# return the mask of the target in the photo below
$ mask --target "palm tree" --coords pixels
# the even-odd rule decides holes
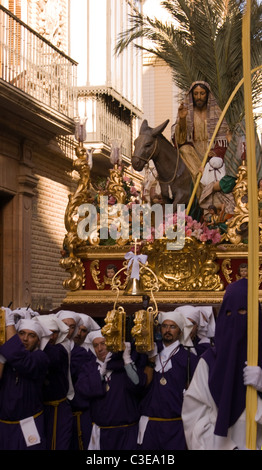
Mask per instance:
[[[171,69],[174,82],[182,90],[187,91],[192,83],[197,80],[207,81],[221,109],[223,109],[236,86],[243,76],[242,55],[242,20],[245,4],[244,0],[171,0],[162,2],[163,7],[171,14],[174,22],[164,23],[155,18],[140,14],[130,16],[130,27],[119,36],[115,52],[119,54],[132,42],[137,47],[163,60]],[[261,49],[262,23],[261,19],[262,7],[260,0],[252,0],[251,27],[251,61],[252,69],[261,65]],[[244,115],[244,104],[243,87],[241,87],[227,111],[226,118],[230,128],[233,129],[237,123],[241,122]],[[252,77],[253,100],[254,106],[258,104],[262,89],[262,76],[260,68]],[[135,43],[138,38],[142,38],[146,40],[142,46]]]

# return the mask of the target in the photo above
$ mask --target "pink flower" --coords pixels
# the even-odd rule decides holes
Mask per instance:
[[[186,219],[186,226],[190,228],[194,225],[194,221],[191,216],[187,216]]]
[[[190,228],[186,227],[185,229],[185,233],[186,237],[191,237],[192,233],[192,230]]]
[[[218,232],[219,231],[215,229],[211,231],[212,233],[210,235],[210,239],[211,239],[213,244],[219,243],[221,240],[221,234]]]
[[[200,236],[200,241],[202,242],[206,242],[208,239],[208,237],[206,233],[202,233]]]
[[[165,229],[171,226],[173,229],[175,231],[182,228],[185,222],[185,237],[193,237],[202,242],[206,242],[210,241],[214,244],[221,242],[221,235],[218,229],[214,229],[210,230],[206,225],[199,222],[186,214],[183,214],[179,213],[179,218],[177,213],[173,214],[170,214],[165,217],[166,226],[162,222],[156,229],[155,239],[161,237],[161,233],[166,234]]]

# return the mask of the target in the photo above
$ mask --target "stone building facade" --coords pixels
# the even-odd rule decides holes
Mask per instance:
[[[77,86],[77,71],[79,64],[70,55],[73,29],[70,29],[72,9],[80,1],[60,0],[0,0],[0,303],[7,307],[12,301],[12,308],[28,306],[37,309],[53,309],[59,307],[66,295],[63,282],[67,275],[59,264],[65,234],[64,217],[69,195],[74,192],[77,186],[78,175],[73,171],[73,161],[75,157],[75,119],[78,115],[77,99],[79,94],[89,96],[89,89],[85,86],[79,90]],[[108,130],[127,122],[125,113],[129,113],[130,123],[130,142],[123,162],[129,166],[136,119],[141,111],[116,89],[110,88],[94,88],[92,84],[91,101],[97,100],[99,110],[102,98],[104,118],[110,118],[110,125],[98,134],[88,136],[85,147],[95,147],[95,160],[94,169],[108,169],[111,136]],[[142,2],[126,0],[122,3],[122,17]],[[111,113],[112,104],[119,97],[121,113]],[[107,12],[116,7],[119,15],[119,2],[107,0]],[[109,96],[110,106],[104,106]],[[99,3],[88,0],[87,5]],[[87,17],[87,29],[91,18]],[[111,28],[107,33],[112,34]]]
[[[0,300],[2,305],[7,306],[12,302],[12,307],[25,306],[48,308],[60,303],[64,295],[62,283],[63,274],[59,265],[60,252],[65,231],[63,220],[69,193],[74,190],[75,183],[72,178],[73,144],[71,137],[74,132],[74,86],[76,63],[30,28],[9,10],[0,4],[1,32],[0,121],[0,175],[1,265]],[[62,88],[58,86],[59,74],[65,76]],[[12,1],[9,6],[17,13],[22,13]],[[61,71],[52,77],[59,67]]]

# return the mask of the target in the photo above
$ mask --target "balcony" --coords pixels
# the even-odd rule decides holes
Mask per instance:
[[[77,63],[29,27],[0,4],[0,105],[6,117],[10,117],[10,112],[16,115],[17,120],[22,119],[31,122],[47,131],[52,135],[65,135],[74,133],[75,99],[75,91]]]
[[[141,116],[142,112],[121,96],[113,89],[109,87],[77,87],[78,111],[80,115],[87,117],[85,145],[95,149],[94,170],[105,175],[112,166],[109,159],[112,141],[115,140],[121,141],[121,151],[124,165],[129,167],[131,158],[135,133],[136,120]]]

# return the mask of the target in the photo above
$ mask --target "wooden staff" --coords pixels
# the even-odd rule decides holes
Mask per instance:
[[[251,68],[250,24],[251,8],[251,0],[247,0],[246,7],[242,23],[242,43],[243,65],[244,91],[245,114],[246,126],[246,143],[247,165],[248,189],[249,220],[248,229],[248,317],[247,336],[248,340],[247,353],[247,361],[249,366],[256,366],[258,361],[258,309],[259,297],[258,293],[259,287],[259,232],[257,186],[256,161],[255,134],[253,114],[252,99]],[[251,450],[256,450],[257,428],[255,417],[257,406],[257,391],[251,386],[247,386],[246,401],[246,447]]]

